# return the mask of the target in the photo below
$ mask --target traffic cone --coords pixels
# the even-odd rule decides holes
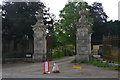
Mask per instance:
[[[52,71],[54,73],[59,73],[60,72],[57,64],[54,62],[53,68]]]

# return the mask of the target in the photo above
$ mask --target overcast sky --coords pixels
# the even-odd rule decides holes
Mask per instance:
[[[87,3],[91,5],[92,3],[98,1],[96,2],[101,2],[103,5],[104,10],[109,17],[108,20],[118,20],[118,3],[120,0],[83,0],[87,2],[89,2]],[[55,14],[57,19],[59,18],[59,11],[62,10],[65,5],[68,1],[69,0],[40,0],[45,3],[46,6],[50,8],[50,12],[54,14]],[[2,3],[2,0],[0,0],[0,3]]]
[[[91,5],[92,3],[98,1],[96,2],[101,2],[103,5],[104,10],[109,17],[108,20],[118,20],[118,3],[120,0],[83,0],[85,1],[89,4]],[[46,4],[46,6],[50,7],[50,12],[55,14],[58,20],[59,16],[59,11],[62,10],[65,5],[68,1],[69,0],[40,0]]]

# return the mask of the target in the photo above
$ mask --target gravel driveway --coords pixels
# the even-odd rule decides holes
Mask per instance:
[[[73,68],[74,64],[73,63],[69,63],[74,59],[74,55],[73,57],[67,57],[62,59],[51,61],[50,62],[50,73],[51,71],[54,63],[55,61],[58,65],[60,70],[60,73],[53,73],[47,74],[43,74],[44,68],[43,62],[37,63],[21,63],[7,64],[3,64],[3,70],[2,77],[5,78],[118,78],[118,71],[108,70],[104,70],[106,69],[100,68],[92,65],[80,64],[82,65],[77,65],[75,66],[80,66],[82,67],[81,71],[80,69],[75,69]]]

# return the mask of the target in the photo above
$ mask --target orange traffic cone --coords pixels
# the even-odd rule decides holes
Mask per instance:
[[[54,62],[53,68],[52,71],[54,73],[59,73],[60,72],[57,64]]]

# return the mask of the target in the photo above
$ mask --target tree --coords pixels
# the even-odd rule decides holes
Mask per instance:
[[[117,21],[111,21],[113,20],[109,21],[108,20],[107,25],[109,29],[109,34],[112,36],[119,36],[120,38],[120,21],[116,20]]]
[[[33,33],[31,25],[34,25],[36,22],[37,21],[35,15],[37,10],[39,9],[43,10],[44,6],[45,7],[43,3],[39,2],[40,3],[29,2],[31,3],[23,2],[12,2],[12,4],[10,3],[5,4],[7,5],[3,5],[2,10],[3,8],[3,14],[4,12],[3,17],[4,15],[3,22],[3,32],[4,30],[3,34],[3,38],[6,34],[6,37],[10,37],[7,39],[11,39],[13,37],[11,36],[16,36],[17,39],[20,40],[22,39],[20,38],[26,35],[30,38],[33,38]]]
[[[64,44],[62,45],[66,45],[70,44],[75,45],[75,40],[76,36],[75,38],[76,32],[76,24],[78,21],[80,17],[79,12],[81,10],[81,6],[82,4],[80,1],[79,3],[75,2],[68,2],[70,3],[66,4],[64,8],[62,8],[64,9],[60,11],[60,15],[59,15],[61,19],[53,25],[55,25],[55,31],[54,29],[55,33],[55,34],[57,38],[57,40],[58,42]],[[92,20],[89,16],[89,12],[87,16],[88,20],[88,21],[92,21]],[[88,7],[88,5],[86,2],[85,4],[85,8],[87,11]]]
[[[28,42],[28,40],[32,40],[33,42],[33,33],[34,33],[32,29],[32,25],[34,25],[37,21],[35,14],[36,15],[37,15],[36,11],[41,10],[44,16],[47,15],[47,17],[43,17],[44,24],[47,25],[52,24],[52,20],[50,21],[47,20],[51,17],[49,16],[50,14],[46,8],[46,6],[41,2],[5,2],[4,4],[6,5],[2,5],[2,11],[3,15],[2,16],[2,31],[3,31],[2,33],[3,41],[6,41],[4,42],[10,44],[8,43],[12,40],[14,41],[14,45],[16,48],[19,43],[23,45],[25,47],[22,47],[26,50]],[[49,25],[47,28],[49,29]]]
[[[108,35],[108,31],[109,33],[108,29],[107,24],[106,26],[108,16],[106,14],[103,9],[102,3],[96,2],[95,2],[90,6],[89,7],[90,11],[90,15],[93,19],[94,23],[93,21],[92,31],[93,29],[92,40],[92,44],[101,44],[102,43],[102,39],[103,35]]]
[[[9,35],[11,34],[10,38],[12,35],[16,35],[19,39],[19,36],[21,39],[21,36],[27,35],[30,37],[28,38],[33,38],[33,33],[31,25],[34,25],[35,24],[37,20],[35,16],[36,15],[37,15],[36,11],[40,9],[42,12],[44,16],[48,16],[47,17],[43,17],[44,23],[44,24],[49,26],[46,28],[50,29],[51,26],[49,25],[53,23],[53,21],[51,17],[51,15],[48,11],[50,10],[47,10],[45,5],[41,2],[14,2],[10,3],[6,2],[5,5],[2,6],[3,12],[3,29],[5,32],[6,33]],[[50,19],[49,21],[47,20]],[[8,31],[10,32],[7,32]]]

